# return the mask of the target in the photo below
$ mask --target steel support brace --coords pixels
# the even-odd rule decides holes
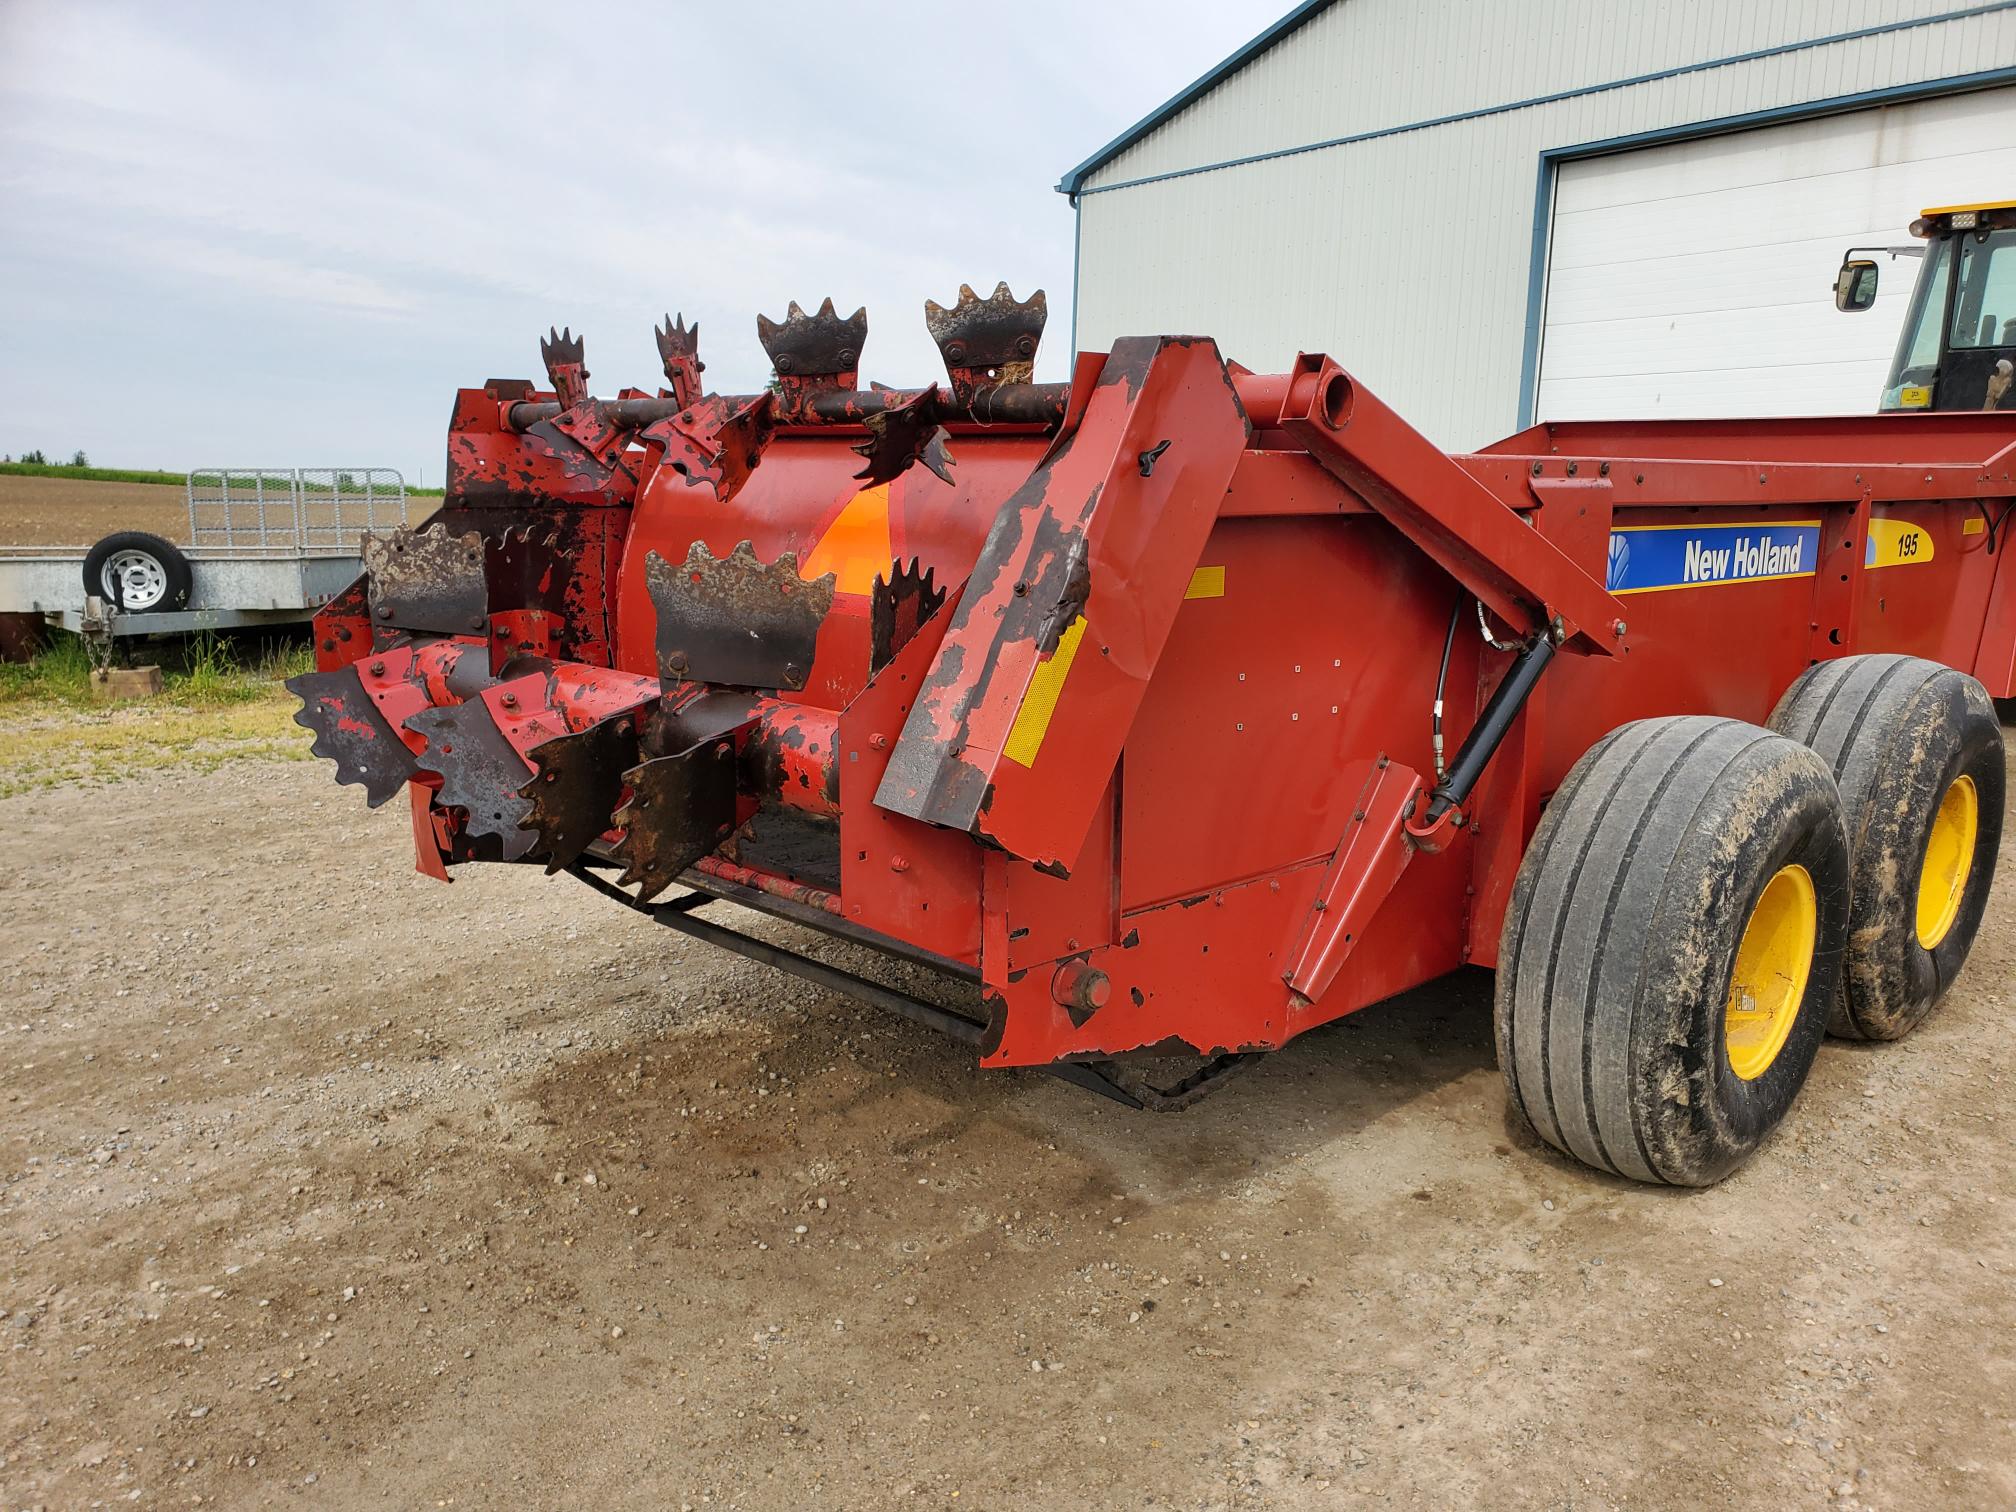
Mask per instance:
[[[941,1007],[818,960],[691,915],[691,911],[717,899],[696,892],[662,904],[641,902],[579,863],[569,869],[570,873],[604,896],[667,927],[837,992],[878,1006],[970,1046],[978,1046],[984,1026]]]
[[[1585,654],[1616,655],[1621,607],[1604,586],[1453,460],[1325,356],[1299,355],[1279,423],[1307,451],[1523,636],[1545,635]]]

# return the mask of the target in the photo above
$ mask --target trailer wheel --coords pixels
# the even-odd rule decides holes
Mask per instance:
[[[85,594],[101,596],[108,605],[121,604],[126,613],[177,611],[187,606],[193,582],[190,564],[182,552],[167,540],[146,532],[122,531],[105,536],[87,553],[82,572]]]
[[[1495,1009],[1499,1059],[1513,1104],[1545,1141],[1594,1167],[1643,1181],[1702,1187],[1721,1179],[1751,1154],[1788,1111],[1818,1051],[1849,925],[1848,848],[1833,778],[1812,750],[1754,725],[1702,715],[1626,724],[1583,756],[1549,804],[1518,871],[1501,942]]]
[[[1770,718],[1771,727],[1813,748],[1835,770],[1852,852],[1851,937],[1829,1027],[1841,1037],[1894,1041],[1922,1023],[1961,969],[1983,916],[1999,847],[2004,804],[2005,758],[2000,725],[1987,691],[1975,679],[1936,662],[1899,655],[1861,655],[1817,664],[1793,683]]]

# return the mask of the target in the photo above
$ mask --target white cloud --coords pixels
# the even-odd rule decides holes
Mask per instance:
[[[710,378],[727,388],[753,388],[766,374],[753,317],[826,296],[870,308],[869,375],[900,384],[937,376],[921,303],[1006,278],[1019,294],[1046,286],[1053,314],[1042,374],[1066,372],[1073,225],[1056,176],[1273,20],[1287,0],[943,5],[672,7],[157,5],[0,0],[0,344],[0,450],[35,446],[157,466],[298,454],[437,471],[453,387],[536,370],[536,338],[551,323],[585,330],[598,388],[655,382],[650,323],[670,309],[701,320]],[[136,373],[149,383],[147,404],[106,404],[107,392],[132,393]]]

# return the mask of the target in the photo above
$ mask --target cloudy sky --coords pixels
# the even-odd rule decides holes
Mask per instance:
[[[97,4],[79,0],[0,0],[0,453],[84,451],[109,466],[389,465],[438,485],[451,390],[493,376],[536,376],[538,336],[553,322],[584,332],[597,391],[658,381],[651,323],[669,309],[699,320],[709,379],[726,391],[753,389],[767,375],[753,316],[827,296],[870,312],[867,375],[918,383],[940,372],[920,319],[925,296],[948,302],[961,282],[1047,288],[1052,316],[1043,377],[1066,370],[1073,219],[1054,182],[1069,167],[1274,21],[1289,0],[1025,0],[988,4],[546,5]]]

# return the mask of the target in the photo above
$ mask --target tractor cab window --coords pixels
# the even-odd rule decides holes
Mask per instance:
[[[1951,346],[1955,349],[2016,346],[2016,229],[1992,232],[1983,240],[1970,235],[1961,239],[1958,257],[1960,275],[1958,297],[1954,302]]]
[[[1911,298],[1892,368],[1878,407],[1883,411],[1930,407],[1930,389],[1936,377],[1945,325],[1953,252],[1952,244],[1935,241],[1930,247]]]

